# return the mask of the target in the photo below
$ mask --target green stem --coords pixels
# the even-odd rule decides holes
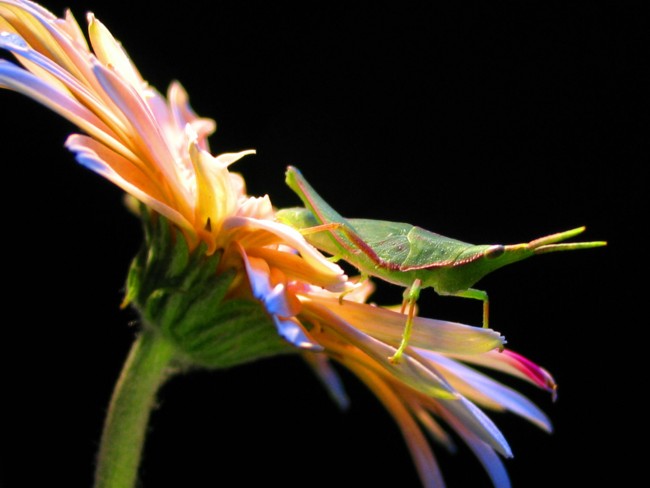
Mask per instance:
[[[95,475],[95,488],[135,488],[139,465],[150,413],[155,401],[156,393],[167,377],[167,368],[173,356],[173,346],[156,331],[145,329],[138,336],[132,347],[114,391],[104,426],[98,458],[98,463]]]

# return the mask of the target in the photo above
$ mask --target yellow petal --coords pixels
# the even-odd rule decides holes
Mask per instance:
[[[412,332],[409,343],[411,346],[446,353],[469,354],[479,354],[503,347],[505,340],[499,333],[491,329],[469,326],[458,323],[419,317],[415,317]],[[342,319],[361,331],[389,344],[398,345],[401,341],[406,319],[406,315],[379,307],[374,307],[364,304],[346,301],[341,305],[337,298],[320,296],[311,298],[309,295],[302,300],[313,300],[330,309]]]
[[[88,13],[87,18],[89,26],[88,31],[91,44],[94,52],[100,62],[106,66],[111,66],[118,74],[139,91],[145,88],[146,84],[132,62],[119,42],[114,38],[110,32],[92,13]]]

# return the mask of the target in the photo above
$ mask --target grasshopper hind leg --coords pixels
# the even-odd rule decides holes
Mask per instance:
[[[399,347],[393,355],[388,359],[394,364],[398,364],[408,344],[412,332],[413,322],[415,315],[415,306],[421,290],[421,279],[417,279],[404,291],[404,298],[401,312],[403,313],[407,310],[407,318],[401,342]]]

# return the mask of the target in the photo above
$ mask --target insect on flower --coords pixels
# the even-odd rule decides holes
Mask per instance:
[[[485,411],[509,411],[550,433],[550,419],[527,397],[487,375],[490,369],[523,380],[555,395],[555,381],[546,370],[513,351],[504,350],[505,339],[498,331],[414,315],[415,302],[421,288],[432,287],[440,293],[479,298],[487,304],[487,295],[470,288],[480,277],[509,262],[538,253],[598,246],[604,243],[557,244],[581,232],[582,228],[516,246],[472,246],[403,224],[345,219],[328,206],[294,168],[289,170],[289,182],[308,209],[277,211],[268,196],[248,196],[244,178],[228,168],[251,150],[212,156],[207,140],[217,124],[194,113],[182,85],[174,81],[165,96],[144,80],[120,43],[92,14],[88,14],[88,41],[69,10],[61,19],[32,1],[0,0],[0,49],[13,54],[16,62],[0,59],[0,86],[26,95],[68,119],[81,130],[65,142],[79,163],[112,182],[138,201],[146,239],[128,271],[125,302],[139,312],[142,324],[114,391],[97,456],[94,488],[138,487],[138,470],[149,419],[158,389],[174,373],[195,368],[221,369],[280,354],[301,354],[341,405],[348,403],[332,361],[352,372],[375,394],[399,425],[424,487],[439,488],[446,486],[426,434],[451,450],[454,445],[442,422],[472,450],[497,488],[511,486],[501,457],[512,458],[512,450],[502,433]],[[369,281],[357,284],[315,247],[355,264],[364,273],[408,287],[403,307],[409,307],[406,331],[403,313],[367,302],[374,285]]]
[[[402,314],[408,308],[402,343],[391,359],[398,363],[407,346],[412,330],[416,302],[422,289],[431,287],[439,294],[482,300],[483,304],[483,326],[488,328],[489,306],[488,294],[484,291],[472,288],[475,283],[488,274],[504,266],[539,254],[592,248],[607,245],[602,241],[567,243],[562,242],[583,232],[585,226],[539,238],[526,243],[507,245],[476,245],[449,238],[407,223],[362,219],[346,219],[333,209],[312,187],[297,168],[289,166],[286,173],[286,183],[299,196],[306,208],[296,208],[279,211],[277,219],[302,231],[309,242],[317,248],[349,263],[360,270],[364,276],[374,276],[391,283],[406,287],[402,308]]]

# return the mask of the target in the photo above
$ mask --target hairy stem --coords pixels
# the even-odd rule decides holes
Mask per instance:
[[[155,402],[156,393],[167,377],[167,368],[173,356],[173,346],[156,331],[145,329],[138,336],[131,349],[113,393],[103,430],[95,476],[95,488],[132,488],[136,486],[138,471],[150,413]]]

